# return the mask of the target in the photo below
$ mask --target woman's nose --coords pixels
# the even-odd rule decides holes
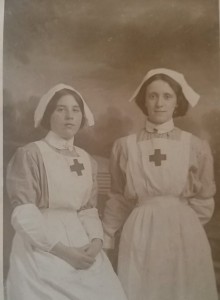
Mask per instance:
[[[67,109],[65,116],[67,119],[73,119],[74,115],[72,111],[68,110]]]
[[[159,107],[163,106],[163,97],[161,96],[159,96],[156,103],[156,106]]]

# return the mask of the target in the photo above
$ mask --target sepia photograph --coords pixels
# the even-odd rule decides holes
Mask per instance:
[[[202,0],[126,0],[52,0],[8,0],[4,2],[3,23],[3,50],[2,73],[3,99],[2,107],[3,139],[3,298],[8,300],[220,300],[220,147],[219,2]]]

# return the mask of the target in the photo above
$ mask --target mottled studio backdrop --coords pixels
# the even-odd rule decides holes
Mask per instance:
[[[55,0],[51,1],[39,0],[6,0],[5,5],[4,42],[4,67],[3,71],[4,83],[4,158],[5,166],[17,146],[42,136],[44,132],[33,130],[33,113],[40,96],[52,86],[60,82],[67,83],[78,89],[85,98],[95,115],[96,127],[86,130],[78,136],[77,143],[96,156],[108,158],[112,144],[116,138],[137,130],[144,124],[144,117],[135,105],[127,102],[142,78],[149,69],[157,67],[168,67],[184,73],[187,79],[201,96],[200,104],[181,120],[177,120],[178,125],[208,139],[212,148],[215,160],[216,181],[220,187],[220,139],[219,70],[218,52],[219,48],[218,0],[194,0],[125,0]],[[219,251],[220,225],[213,221],[208,229],[215,257]],[[6,195],[5,197],[5,256],[7,259],[10,248],[9,207]],[[220,200],[217,193],[217,215]]]

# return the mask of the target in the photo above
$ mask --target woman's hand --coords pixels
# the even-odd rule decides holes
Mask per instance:
[[[102,245],[103,243],[101,239],[96,238],[94,239],[93,239],[85,250],[86,254],[88,254],[90,257],[95,258],[101,250],[102,249]]]
[[[59,242],[54,246],[50,252],[51,253],[62,259],[72,266],[76,269],[86,269],[90,268],[93,263],[95,262],[95,258],[87,253],[87,249],[89,249],[90,245],[90,244],[80,248],[66,246]]]

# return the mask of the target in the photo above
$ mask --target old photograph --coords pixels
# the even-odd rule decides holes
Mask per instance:
[[[219,300],[220,291],[220,107],[219,64],[219,1],[193,0],[135,0],[61,0],[6,0],[4,10],[3,53],[3,281],[5,300]]]

